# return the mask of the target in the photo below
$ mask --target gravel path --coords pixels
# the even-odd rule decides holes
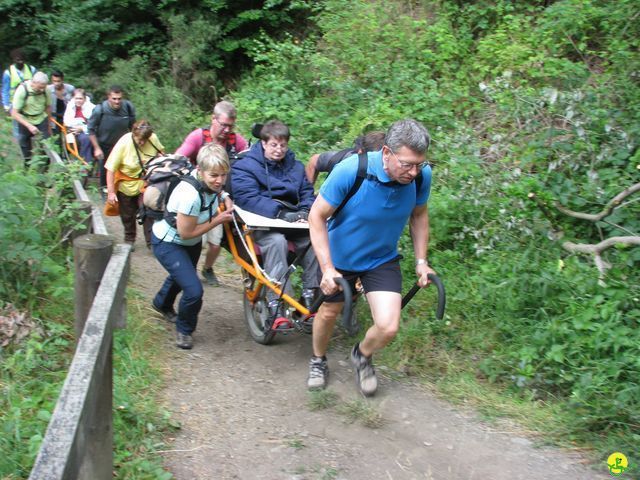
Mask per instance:
[[[436,398],[423,386],[406,381],[392,380],[383,367],[379,391],[374,398],[365,400],[356,390],[346,347],[335,347],[329,354],[330,377],[329,390],[337,396],[336,405],[322,410],[311,410],[305,385],[310,352],[310,337],[302,334],[279,336],[271,346],[259,345],[251,339],[245,326],[238,269],[224,253],[215,269],[224,286],[216,287],[205,286],[205,298],[193,350],[183,351],[173,347],[173,331],[167,326],[166,349],[167,388],[163,395],[168,407],[182,426],[169,449],[163,453],[165,466],[179,479],[357,480],[386,479],[544,480],[549,479],[577,480],[609,478],[603,466],[597,474],[580,455],[549,448],[536,448],[529,439],[481,421],[473,412],[460,410]],[[166,274],[140,238],[132,257],[132,283],[150,299]],[[343,412],[348,406],[364,408],[366,414],[353,420]],[[110,230],[120,231],[118,219],[108,219]]]

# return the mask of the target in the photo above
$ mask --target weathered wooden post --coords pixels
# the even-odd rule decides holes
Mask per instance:
[[[75,238],[74,243],[75,293],[74,326],[76,345],[83,331],[87,316],[90,310],[105,270],[113,251],[114,239],[108,235],[88,234]]]

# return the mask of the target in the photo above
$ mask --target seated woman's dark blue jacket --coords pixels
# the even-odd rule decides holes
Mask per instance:
[[[279,162],[270,161],[265,158],[261,142],[256,142],[244,157],[232,163],[231,183],[234,202],[240,207],[248,211],[271,218],[276,218],[282,206],[273,199],[284,200],[302,208],[310,209],[315,199],[313,187],[308,181],[306,177],[303,164],[296,160],[293,152],[288,150],[283,160]]]

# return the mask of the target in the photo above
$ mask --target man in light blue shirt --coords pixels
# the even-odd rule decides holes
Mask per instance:
[[[411,118],[393,123],[385,135],[385,144],[379,152],[368,152],[367,175],[356,192],[342,205],[343,200],[349,196],[356,179],[358,168],[358,157],[354,155],[338,164],[323,185],[309,215],[310,235],[323,275],[320,287],[327,297],[314,319],[313,328],[313,350],[308,381],[308,389],[325,389],[328,376],[326,351],[338,315],[342,309],[344,298],[333,278],[344,277],[351,285],[353,291],[357,278],[362,282],[372,314],[373,322],[361,343],[354,346],[350,358],[356,370],[356,381],[361,392],[368,397],[377,391],[377,378],[371,360],[372,355],[388,344],[396,335],[400,321],[402,281],[397,244],[408,219],[416,257],[416,273],[420,286],[426,286],[429,282],[427,275],[434,272],[427,264],[427,248],[429,233],[429,223],[427,205],[431,183],[431,169],[425,159],[430,140],[427,128]]]

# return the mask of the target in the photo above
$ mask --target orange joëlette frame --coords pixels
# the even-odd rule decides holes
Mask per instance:
[[[257,257],[255,250],[250,228],[243,224],[243,231],[238,233],[243,235],[246,242],[250,250],[250,255],[253,263],[249,263],[240,256],[229,223],[224,223],[224,229],[230,250],[235,262],[243,268],[259,282],[257,284],[252,291],[246,291],[247,298],[253,303],[260,289],[263,285],[275,292],[279,296],[281,295],[284,300],[302,314],[307,316],[311,313],[306,307],[302,305],[295,299],[286,294],[282,294],[282,290],[262,274],[255,264]],[[221,205],[219,211],[223,210]]]
[[[77,159],[83,163],[84,165],[88,165],[84,158],[79,155],[77,142],[68,143],[66,139],[67,132],[67,127],[62,124],[58,123],[53,117],[49,117],[51,121],[58,126],[63,136],[63,142],[67,151]]]

